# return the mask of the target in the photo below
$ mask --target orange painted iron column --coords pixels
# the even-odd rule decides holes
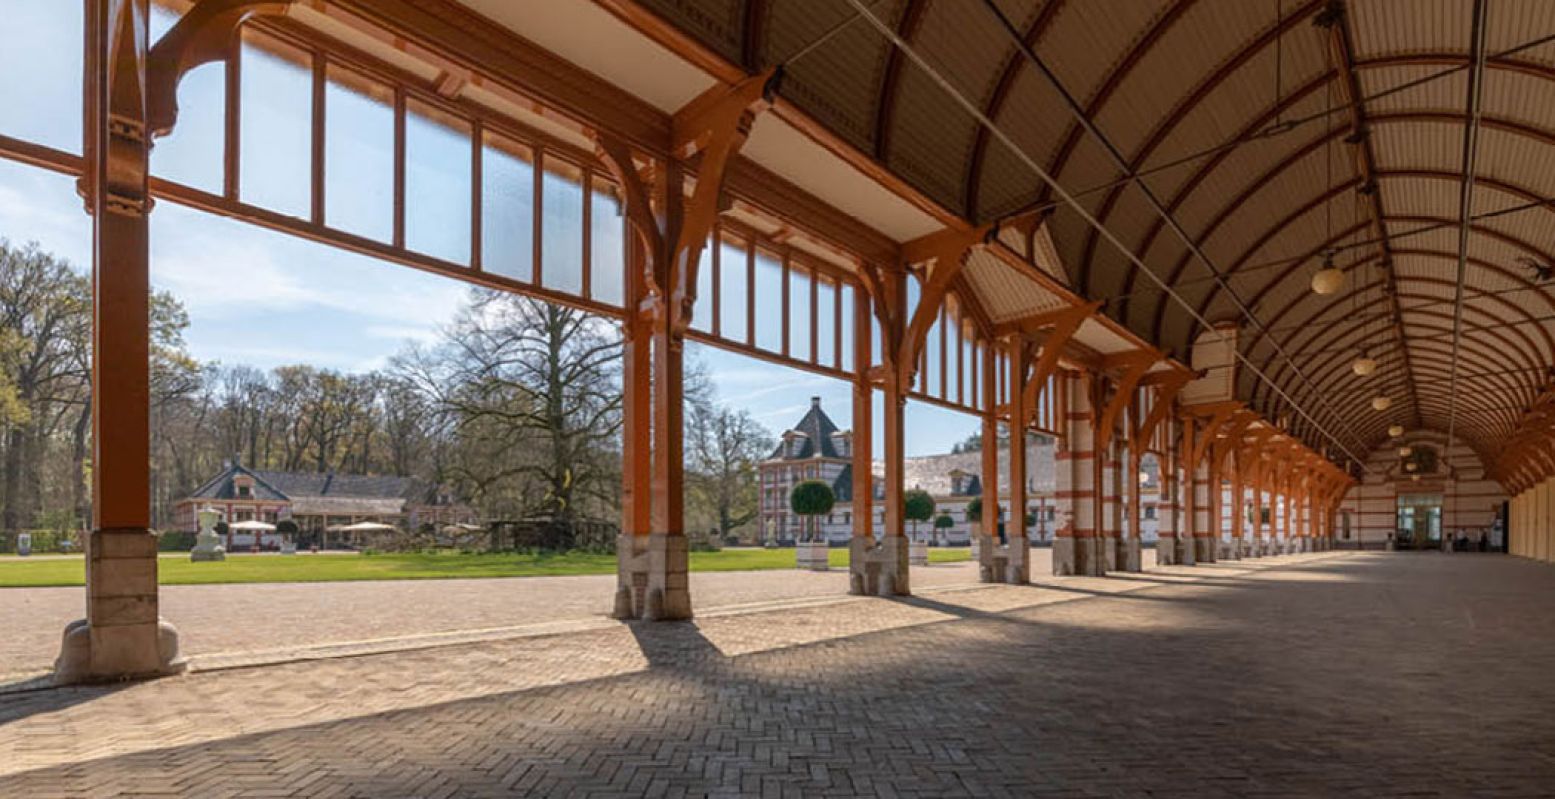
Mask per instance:
[[[1178,532],[1180,556],[1179,565],[1196,565],[1199,548],[1198,541],[1202,533],[1203,523],[1200,517],[1201,500],[1197,464],[1193,459],[1196,420],[1191,413],[1184,413],[1181,417],[1181,432],[1178,456],[1178,469],[1182,484],[1181,493],[1183,497],[1182,522]]]
[[[176,630],[159,618],[156,539],[150,528],[149,219],[151,204],[147,182],[150,143],[145,92],[149,11],[148,0],[91,0],[87,15],[86,171],[81,187],[94,223],[92,375],[93,473],[93,524],[86,543],[86,618],[67,625],[54,675],[58,683],[115,680],[181,672]]]
[[[990,345],[982,348],[979,366],[981,382],[980,394],[985,406],[982,420],[981,495],[981,507],[978,520],[973,523],[973,557],[979,564],[979,575],[982,582],[1000,582],[995,555],[1000,544],[999,527],[1001,519],[999,489],[999,416],[997,391],[998,381],[998,362],[996,346]]]
[[[1027,406],[1027,381],[1033,378],[1029,374],[1031,349],[1021,336],[1011,336],[1006,343],[1009,366],[1010,415],[1008,464],[1009,504],[1004,551],[1004,581],[1013,584],[1025,584],[1030,582],[1030,549],[1027,525],[1027,492],[1028,468],[1026,443],[1028,423],[1034,409]]]
[[[873,409],[873,386],[871,381],[873,324],[871,320],[870,299],[862,292],[858,292],[853,307],[853,360],[855,373],[852,388],[852,436],[851,445],[852,535],[850,541],[850,593],[860,595],[870,593],[868,569],[857,567],[867,559],[867,551],[874,546]]]
[[[1164,438],[1166,451],[1158,460],[1160,472],[1160,490],[1157,509],[1157,538],[1156,557],[1157,565],[1176,565],[1181,562],[1180,526],[1182,483],[1179,472],[1180,446],[1176,431],[1171,428],[1173,416],[1169,413],[1161,423],[1168,426]]]
[[[1232,480],[1232,494],[1231,544],[1230,557],[1235,560],[1242,559],[1244,552],[1247,508],[1246,499],[1246,484],[1244,475],[1246,457],[1234,450],[1230,456],[1235,459]]]

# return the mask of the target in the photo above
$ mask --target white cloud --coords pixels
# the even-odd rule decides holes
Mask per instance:
[[[440,339],[439,332],[436,325],[424,326],[381,324],[373,324],[365,327],[362,332],[366,335],[373,338],[402,342],[412,342],[426,344],[434,343]]]

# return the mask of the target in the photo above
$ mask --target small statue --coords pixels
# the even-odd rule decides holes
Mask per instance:
[[[219,511],[208,506],[196,512],[200,530],[197,535],[196,545],[191,552],[191,561],[195,562],[210,561],[225,561],[225,550],[214,528],[220,517]]]

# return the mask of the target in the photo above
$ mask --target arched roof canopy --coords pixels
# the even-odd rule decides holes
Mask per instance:
[[[1390,425],[1454,430],[1479,452],[1496,452],[1518,436],[1528,409],[1545,395],[1555,358],[1548,270],[1555,258],[1555,42],[1555,3],[1489,3],[1483,16],[1483,48],[1475,50],[1476,0],[1271,0],[1153,0],[1120,4],[1054,0],[879,0],[870,10],[928,64],[927,70],[845,3],[832,0],[636,0],[667,21],[752,69],[776,63],[818,37],[842,30],[789,66],[788,96],[808,113],[926,196],[975,225],[1036,215],[1044,221],[1070,285],[1157,348],[1184,356],[1204,320],[1239,320],[1243,353],[1279,390],[1244,372],[1240,397],[1269,418],[1280,418],[1292,399],[1361,452],[1378,446]],[[1123,255],[957,102],[952,91],[970,101],[1131,252]],[[1342,293],[1323,298],[1308,291],[1310,276],[1328,252],[1349,275]],[[1383,364],[1370,379],[1352,375],[1349,363],[1365,347]],[[1369,407],[1378,392],[1395,401],[1385,414]],[[1460,232],[1463,271],[1461,315],[1457,309]],[[1467,163],[1474,182],[1463,219]],[[1023,45],[1052,72],[1039,73]]]

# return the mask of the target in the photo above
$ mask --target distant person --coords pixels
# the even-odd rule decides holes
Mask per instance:
[[[1489,540],[1488,531],[1482,529],[1478,542],[1478,551],[1483,552],[1487,552],[1489,548]]]

